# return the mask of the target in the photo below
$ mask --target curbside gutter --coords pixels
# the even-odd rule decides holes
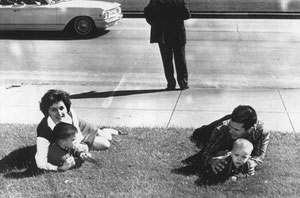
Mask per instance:
[[[238,19],[300,19],[300,12],[191,12],[192,18],[219,18]],[[144,15],[142,11],[123,11],[123,17],[126,18],[144,18]]]

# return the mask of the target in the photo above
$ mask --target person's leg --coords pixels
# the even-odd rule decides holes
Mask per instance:
[[[101,130],[105,133],[108,133],[112,135],[119,135],[119,131],[117,129],[106,127],[101,128],[99,129]]]
[[[186,61],[185,52],[185,44],[180,44],[182,45],[175,45],[174,48],[174,54],[175,64],[177,75],[177,81],[181,89],[187,89],[188,87],[188,74]]]
[[[173,60],[173,52],[171,47],[165,44],[159,43],[159,47],[161,55],[164,68],[164,71],[167,82],[167,88],[174,89],[175,89],[176,85],[176,81],[174,77],[174,68],[172,58]]]
[[[79,119],[79,127],[81,131],[84,138],[83,141],[85,143],[91,148],[97,150],[101,150],[108,149],[110,146],[110,140],[112,140],[112,135],[117,135],[119,134],[126,135],[126,133],[124,133],[112,128],[106,128],[100,129],[96,126],[81,119]]]
[[[79,127],[84,137],[87,134],[92,133],[96,134],[98,129],[98,127],[90,123],[85,121],[86,120],[78,119],[79,121]]]
[[[105,138],[109,140],[110,142],[112,139],[112,134],[110,130],[102,129],[98,129],[98,131],[96,135],[96,136],[100,136]]]
[[[100,129],[96,126],[92,124],[81,119],[79,119],[79,126],[83,136],[84,137],[83,142],[84,142],[90,146],[88,147],[93,149],[100,150],[106,149],[110,146],[110,142],[112,139],[112,133],[115,134],[116,132],[113,128],[112,130],[106,129]]]
[[[203,153],[203,149],[201,150],[197,153],[181,161],[182,163],[190,165],[191,164],[196,162],[196,161],[201,159]]]
[[[205,168],[204,161],[202,160],[203,150],[200,150],[198,153],[182,161],[182,162],[187,164],[189,165],[179,168],[173,169],[172,172],[174,173],[186,175],[201,174],[204,172]]]
[[[92,146],[92,149],[95,150],[104,150],[109,148],[110,146],[110,142],[107,138],[100,136],[96,136],[94,139]]]
[[[83,141],[85,143],[90,147],[88,148],[91,148],[93,144],[95,138],[97,134],[98,128],[98,127],[92,124],[81,119],[79,119],[79,127],[84,138]]]

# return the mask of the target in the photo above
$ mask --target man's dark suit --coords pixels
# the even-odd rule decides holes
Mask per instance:
[[[174,75],[173,57],[174,55],[175,64],[177,75],[177,81],[181,89],[185,89],[188,88],[188,75],[185,54],[186,34],[184,24],[184,20],[190,18],[190,12],[185,3],[184,0],[150,0],[149,4],[145,7],[144,12],[146,20],[151,25],[151,29],[150,42],[159,44],[160,51],[164,67],[165,75],[168,84],[167,87],[169,89],[175,89],[176,85],[176,81]]]

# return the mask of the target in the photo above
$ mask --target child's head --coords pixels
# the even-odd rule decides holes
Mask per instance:
[[[254,126],[254,125],[257,121],[257,115],[255,111],[251,106],[245,105],[240,105],[234,109],[231,115],[231,120],[229,124],[230,131],[229,131],[231,134],[233,139],[237,139],[242,137],[246,134],[247,130]]]
[[[77,132],[77,128],[74,126],[70,124],[62,122],[60,122],[54,127],[53,132],[54,138],[56,143],[57,143],[64,148],[69,148],[69,149],[73,148],[73,142],[75,139],[75,135]]]
[[[239,167],[247,162],[250,157],[253,150],[253,144],[248,140],[241,138],[239,139],[237,139],[234,143],[233,148],[231,152],[231,155],[234,166],[238,168]]]

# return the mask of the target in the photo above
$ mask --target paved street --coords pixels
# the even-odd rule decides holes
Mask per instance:
[[[149,28],[144,19],[122,19],[120,23],[109,31],[93,39],[81,40],[72,39],[60,33],[24,32],[14,33],[8,32],[0,33],[0,79],[2,84],[63,84],[96,85],[107,87],[109,90],[118,86],[133,88],[165,88],[165,83],[159,51],[156,44],[149,44]],[[300,88],[300,72],[298,55],[300,51],[300,21],[296,20],[222,19],[192,19],[186,22],[188,42],[186,51],[191,86],[198,88],[214,87],[247,88]]]
[[[79,116],[96,124],[115,126],[155,126],[170,127],[174,126],[189,127],[198,127],[231,112],[232,108],[240,104],[249,104],[256,108],[260,116],[268,126],[269,130],[288,131],[300,131],[300,126],[297,122],[300,118],[300,108],[298,104],[300,97],[300,72],[298,55],[300,51],[300,22],[296,20],[204,19],[191,19],[186,23],[188,40],[187,49],[187,59],[190,75],[190,90],[167,92],[160,90],[166,86],[157,45],[149,45],[149,27],[143,19],[123,19],[120,24],[103,34],[91,39],[81,40],[73,39],[59,33],[18,33],[0,32],[0,85],[0,123],[36,123],[40,120],[42,115],[38,108],[38,102],[45,91],[51,88],[61,88],[71,93],[73,105]]]

